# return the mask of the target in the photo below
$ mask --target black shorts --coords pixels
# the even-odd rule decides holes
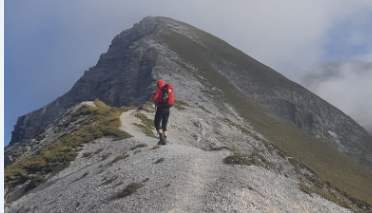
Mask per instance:
[[[167,131],[167,127],[168,119],[170,114],[170,110],[169,107],[158,107],[155,115],[154,124],[157,131],[160,129],[160,121],[162,124],[162,129],[163,131]]]

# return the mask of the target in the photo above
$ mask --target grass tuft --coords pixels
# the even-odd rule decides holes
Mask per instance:
[[[184,107],[188,106],[188,104],[180,100],[175,100],[174,107],[179,110],[185,110],[186,108]]]
[[[136,146],[131,148],[131,150],[135,150],[135,149],[147,147],[148,145],[144,143],[143,143],[136,145]]]
[[[144,186],[143,185],[142,183],[135,183],[137,182],[129,184],[126,188],[125,188],[121,190],[120,189],[117,195],[118,198],[122,198],[133,194],[140,188]]]
[[[162,147],[160,145],[156,145],[152,148],[153,150],[158,149]]]
[[[143,124],[133,124],[136,126],[140,128],[147,136],[152,137],[156,137],[153,132],[152,130],[154,125],[152,120],[148,119],[143,113],[138,113],[137,112],[136,117],[140,119]]]
[[[262,162],[255,156],[250,156],[243,154],[238,153],[234,153],[234,154],[229,156],[224,159],[224,163],[227,164],[231,164],[246,165],[250,165],[263,166]]]
[[[119,177],[119,175],[115,174],[112,176],[111,177],[108,181],[110,183],[111,183],[118,179]]]
[[[126,154],[122,154],[124,155],[120,155],[114,158],[108,165],[110,166],[119,161],[128,157],[130,156]]]
[[[163,158],[161,158],[157,160],[154,164],[157,164],[162,162],[166,159]]]

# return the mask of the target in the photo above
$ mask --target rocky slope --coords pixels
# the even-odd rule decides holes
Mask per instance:
[[[121,121],[121,129],[131,134],[132,138],[116,141],[106,138],[98,139],[85,145],[76,158],[69,167],[51,178],[19,199],[5,206],[5,212],[143,212],[351,212],[318,196],[311,196],[301,191],[299,183],[305,174],[310,174],[305,168],[302,173],[297,173],[294,165],[290,163],[286,157],[281,156],[274,150],[270,150],[259,141],[262,136],[250,130],[250,126],[238,121],[242,125],[248,129],[244,132],[237,126],[233,126],[222,116],[218,113],[207,113],[201,108],[185,107],[185,110],[172,109],[172,116],[170,120],[169,144],[159,148],[155,147],[157,139],[146,135],[136,124],[142,124],[137,114],[143,114],[147,117],[152,118],[154,112],[134,109],[123,113],[120,117]],[[232,148],[218,149],[220,147],[233,147],[254,157],[262,154],[264,161],[257,159],[260,163],[249,165],[232,165],[224,163],[224,159],[233,154]],[[138,184],[138,189],[126,196],[122,196],[123,189],[132,184]],[[117,157],[124,154],[126,158],[113,162]]]
[[[114,38],[107,53],[101,55],[97,65],[88,70],[77,82],[69,92],[42,108],[19,118],[10,144],[5,150],[9,167],[6,173],[7,211],[12,212],[51,212],[79,211],[115,212],[128,208],[128,212],[146,211],[152,208],[154,212],[223,212],[230,211],[243,212],[249,209],[253,212],[287,211],[294,212],[303,211],[318,212],[320,206],[330,212],[348,211],[316,196],[311,197],[305,193],[315,193],[345,207],[361,210],[372,205],[372,150],[372,138],[356,122],[334,107],[302,87],[215,37],[184,23],[161,17],[147,17],[130,29],[124,31]],[[77,104],[98,98],[110,106],[141,106],[149,100],[159,77],[174,85],[176,97],[179,101],[171,116],[171,144],[156,150],[151,149],[156,140],[145,136],[136,129],[140,125],[135,117],[124,113],[123,129],[135,137],[114,142],[106,135],[116,137],[121,134],[98,126],[93,129],[101,132],[91,137],[93,130],[89,130],[90,135],[80,132],[77,141],[73,132],[83,128],[77,125],[81,122],[89,127],[89,114],[72,115]],[[131,183],[141,186],[136,195],[125,198],[128,202],[121,202],[117,190]],[[53,157],[49,152],[56,140],[62,140],[56,145],[62,157],[55,162],[58,169],[43,169]],[[138,154],[133,147],[142,143],[148,145]],[[84,143],[84,149],[75,156],[74,152]],[[247,165],[228,166],[225,161]],[[28,163],[28,159],[37,159],[38,164]],[[67,128],[58,129],[61,122],[66,123]],[[73,160],[62,164],[57,161],[61,159]],[[109,121],[99,121],[105,126],[111,125]],[[154,116],[144,110],[145,115],[150,119]],[[271,179],[270,183],[264,182],[263,176]],[[165,162],[152,164],[163,157]],[[119,155],[120,161],[110,164]],[[141,120],[151,126],[151,120]],[[70,154],[64,159],[63,152]]]

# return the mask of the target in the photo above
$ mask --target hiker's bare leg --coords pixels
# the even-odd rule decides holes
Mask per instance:
[[[167,131],[164,131],[164,136],[167,136]]]

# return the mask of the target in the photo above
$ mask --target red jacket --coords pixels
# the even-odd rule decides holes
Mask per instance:
[[[157,84],[157,88],[155,93],[152,99],[154,103],[155,102],[160,102],[160,100],[162,93],[161,88],[166,84],[164,80],[158,80]],[[157,106],[160,106],[158,103]]]

